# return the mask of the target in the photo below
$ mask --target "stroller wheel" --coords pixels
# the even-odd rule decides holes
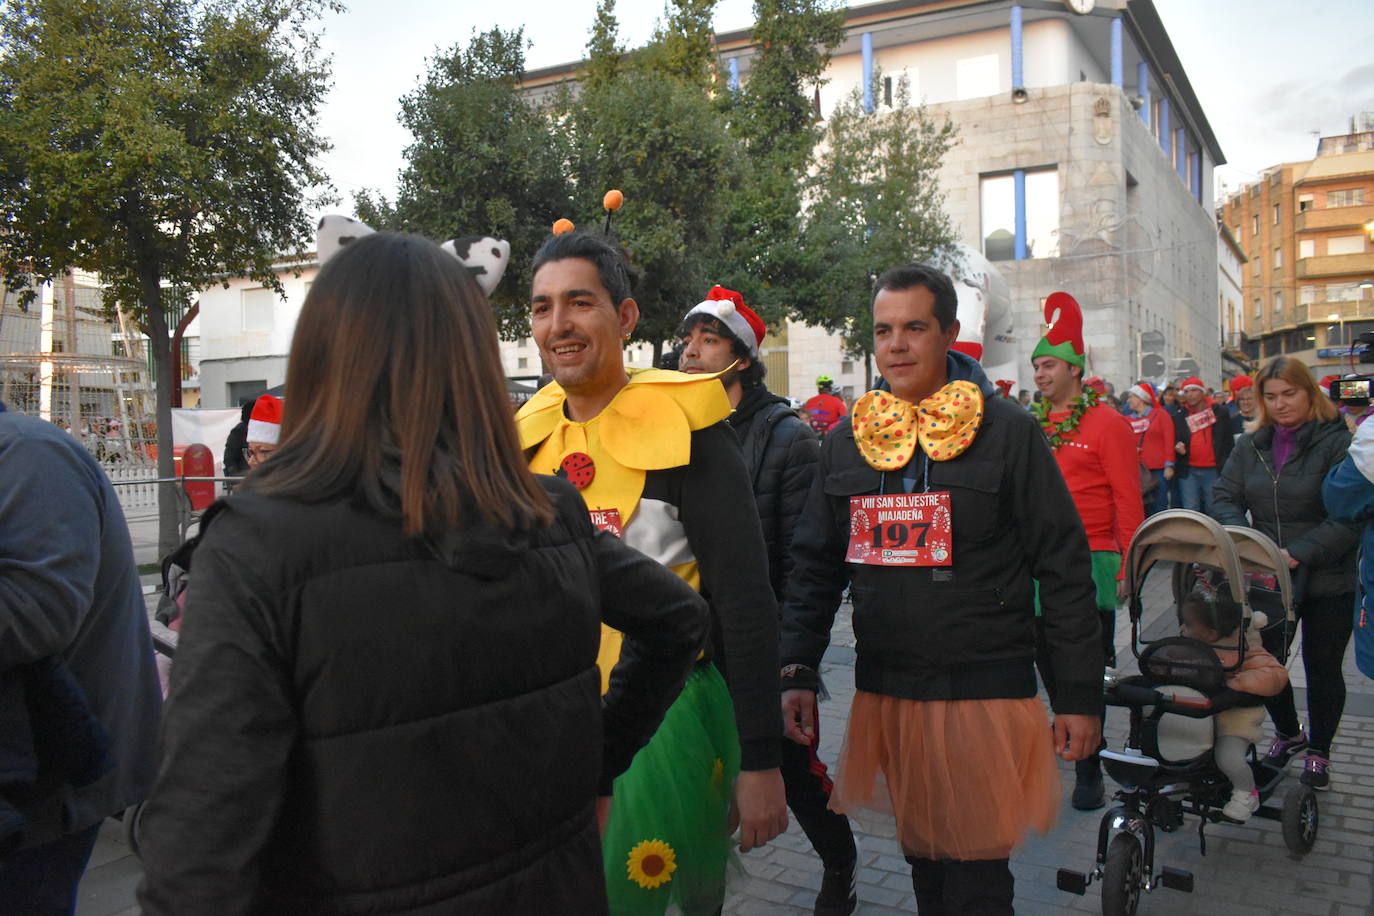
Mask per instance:
[[[1281,815],[1282,832],[1285,843],[1291,851],[1300,855],[1310,851],[1315,842],[1319,825],[1319,814],[1316,792],[1309,787],[1303,786],[1286,794]]]
[[[1137,908],[1144,879],[1143,872],[1143,855],[1140,843],[1133,834],[1123,832],[1115,835],[1109,843],[1102,880],[1102,911],[1105,916],[1134,916]]]

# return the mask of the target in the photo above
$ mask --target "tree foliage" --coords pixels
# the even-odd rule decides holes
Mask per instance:
[[[401,101],[400,121],[414,137],[407,149],[396,202],[392,203],[369,191],[354,196],[358,216],[374,227],[414,231],[439,241],[461,235],[488,234],[510,241],[513,261],[493,298],[504,337],[515,337],[527,333],[526,303],[530,260],[554,220],[569,213],[570,197],[564,144],[549,118],[520,92],[517,84],[523,73],[526,41],[521,30],[491,29],[431,59],[424,81]]]
[[[912,106],[907,81],[898,81],[892,109],[866,113],[858,87],[832,112],[816,154],[812,175],[806,189],[806,216],[801,246],[813,261],[795,308],[802,319],[841,334],[851,354],[872,355],[872,281],[885,270],[903,263],[953,258],[957,238],[945,210],[936,172],[944,156],[957,142],[956,128],[947,118],[939,124],[929,118],[923,106]],[[881,73],[873,76],[875,87],[881,89]]]
[[[195,292],[230,276],[247,275],[280,290],[273,264],[281,253],[307,250],[314,228],[306,210],[325,178],[314,163],[329,146],[316,132],[318,111],[328,86],[328,62],[321,54],[313,24],[325,10],[340,9],[329,0],[9,0],[0,7],[0,267],[12,285],[21,279],[47,282],[69,267],[95,271],[106,285],[107,304],[123,303],[148,333],[159,381],[171,377],[167,312],[188,305]],[[159,477],[173,473],[169,385],[157,385]],[[164,493],[159,544],[166,552],[176,545],[175,502]]]
[[[708,96],[664,74],[634,68],[606,87],[583,91],[565,120],[571,143],[570,168],[578,189],[573,210],[575,221],[589,226],[604,214],[600,203],[604,190],[617,187],[625,193],[625,207],[614,216],[612,233],[626,249],[641,276],[635,294],[642,316],[633,338],[651,343],[657,357],[661,343],[673,336],[685,311],[702,298],[709,286],[706,270],[707,255],[719,245],[720,189],[728,180],[728,144]]]
[[[798,244],[802,188],[819,131],[813,97],[823,83],[831,52],[844,38],[844,7],[819,0],[755,0],[753,38],[758,48],[751,61],[747,80],[739,90],[723,97],[722,112],[739,147],[739,178],[728,194],[720,247],[711,269],[721,284],[740,290],[769,323],[780,321],[790,312],[809,264]]]

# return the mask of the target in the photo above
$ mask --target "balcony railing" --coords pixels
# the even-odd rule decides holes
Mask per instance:
[[[1374,273],[1374,252],[1304,258],[1299,260],[1297,266],[1297,277],[1303,279],[1336,276],[1369,275]]]
[[[1361,205],[1307,210],[1297,213],[1296,230],[1300,232],[1320,230],[1349,228],[1362,230],[1365,224],[1374,218],[1374,204]]]

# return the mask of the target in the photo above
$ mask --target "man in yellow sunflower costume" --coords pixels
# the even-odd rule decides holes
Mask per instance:
[[[709,599],[713,620],[710,657],[702,660],[654,736],[616,783],[603,838],[604,865],[613,914],[660,914],[673,907],[686,914],[715,913],[723,903],[732,801],[738,814],[744,851],[767,842],[785,829],[788,820],[779,763],[776,603],[769,584],[766,554],[749,478],[734,434],[724,422],[731,408],[718,379],[660,370],[625,370],[622,347],[639,318],[625,254],[602,237],[573,231],[549,238],[534,259],[530,331],[554,380],[523,406],[517,416],[518,430],[535,472],[564,476],[579,488],[594,522],[670,568]],[[619,634],[606,630],[602,648],[603,688],[609,697],[621,689],[613,667],[622,652]]]
[[[873,309],[875,358],[889,389],[866,393],[823,442],[818,471],[792,543],[794,563],[783,606],[783,706],[788,735],[801,744],[809,740],[821,659],[844,587],[852,584],[856,690],[830,808],[847,814],[863,809],[895,814],[900,843],[911,869],[920,914],[1011,914],[1014,897],[1008,856],[1029,829],[1048,830],[1058,812],[1059,776],[1054,754],[1075,761],[1097,750],[1102,699],[1099,627],[1085,533],[1058,467],[1034,418],[996,391],[973,358],[949,349],[958,336],[957,298],[949,277],[926,264],[893,268],[878,279]],[[1039,580],[1046,641],[1059,677],[1053,732],[1036,692],[1033,580]]]

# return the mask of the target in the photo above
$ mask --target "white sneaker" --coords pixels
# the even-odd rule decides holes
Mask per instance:
[[[1260,802],[1257,790],[1233,790],[1231,797],[1222,809],[1222,815],[1231,821],[1243,823],[1259,808]]]

